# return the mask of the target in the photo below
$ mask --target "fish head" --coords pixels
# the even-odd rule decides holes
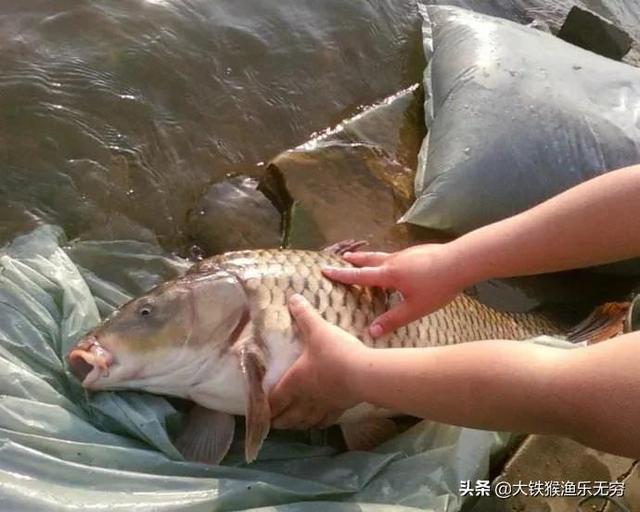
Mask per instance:
[[[204,378],[205,373],[212,374],[223,369],[225,354],[236,340],[247,321],[248,311],[243,288],[232,275],[222,272],[203,275],[188,275],[161,285],[122,306],[89,333],[68,354],[69,367],[85,388],[92,390],[134,389],[189,398],[191,388]]]

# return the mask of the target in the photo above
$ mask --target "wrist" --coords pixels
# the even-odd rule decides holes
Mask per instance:
[[[480,249],[474,249],[474,243],[473,238],[468,235],[465,235],[443,245],[444,257],[449,273],[455,280],[455,285],[458,290],[462,290],[471,286],[477,283],[494,277],[486,255],[481,254]]]
[[[371,384],[367,377],[368,371],[372,366],[375,349],[363,345],[357,350],[351,351],[350,356],[346,358],[344,366],[339,370],[343,377],[343,385],[345,400],[354,406],[362,402],[367,401],[367,391]]]

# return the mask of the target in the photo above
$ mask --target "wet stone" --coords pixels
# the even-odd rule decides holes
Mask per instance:
[[[570,43],[603,56],[617,60],[621,60],[630,50],[633,42],[628,33],[615,25],[610,21],[591,11],[574,5],[569,12],[557,36]]]
[[[633,479],[626,484],[625,498],[629,501],[633,494],[629,489],[636,487],[640,488],[640,475],[632,459],[617,456],[586,447],[569,439],[552,436],[529,435],[505,465],[501,473],[492,484],[492,488],[499,480],[511,483],[536,481],[549,482],[583,482],[594,483],[598,481],[610,482],[616,480]],[[620,510],[615,508],[606,508],[608,504],[604,498],[593,498],[580,509],[576,508],[583,496],[526,496],[522,493],[505,499],[498,499],[494,497],[480,499],[470,512],[576,512],[576,510]],[[629,510],[640,510],[632,506]]]
[[[422,87],[417,84],[408,89],[398,92],[349,119],[341,123],[341,129],[326,135],[322,141],[343,141],[355,143],[363,143],[378,146],[389,155],[402,164],[413,169],[417,167],[417,156],[426,132],[424,124],[424,112],[423,108],[424,98]]]
[[[640,461],[636,461],[632,468],[628,472],[622,480],[625,485],[625,493],[624,495],[625,501],[628,506],[629,510],[634,511],[640,510]],[[614,503],[609,503],[603,512],[616,512],[618,509]]]
[[[279,247],[281,240],[281,215],[273,205],[257,188],[257,181],[252,178],[239,176],[228,180],[216,183],[209,188],[194,209],[190,212],[188,220],[188,231],[190,240],[208,255],[234,250]]]
[[[328,129],[296,148],[282,153],[270,162],[261,180],[261,188],[284,215],[285,245],[292,248],[317,249],[347,239],[367,240],[372,248],[395,250],[427,240],[442,239],[442,235],[425,229],[396,223],[411,201],[417,156],[425,134],[423,105],[424,94],[417,83],[391,95],[363,109],[357,114],[340,122],[336,128]]]
[[[371,247],[382,250],[396,250],[416,243],[422,239],[426,230],[395,223],[410,202],[412,190],[413,171],[391,158],[383,151],[376,147],[363,144],[327,143],[314,148],[288,151],[279,155],[269,166],[263,183],[276,195],[287,197],[288,208],[286,223],[286,243],[289,248],[317,249],[345,239],[367,240]]]

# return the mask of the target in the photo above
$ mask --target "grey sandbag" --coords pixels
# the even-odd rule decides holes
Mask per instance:
[[[458,512],[465,499],[457,495],[461,480],[487,479],[490,454],[505,444],[505,435],[426,422],[420,423],[371,452],[339,453],[329,445],[304,443],[299,433],[275,432],[265,442],[258,461],[250,465],[243,464],[242,446],[235,444],[221,467],[184,462],[170,441],[181,415],[164,397],[134,392],[104,392],[87,395],[68,371],[63,357],[80,336],[118,305],[155,284],[185,271],[187,262],[165,256],[157,246],[131,241],[66,243],[60,228],[42,227],[0,249],[0,512],[45,512],[98,509],[113,511],[177,511],[204,512],[251,509],[274,511],[316,510],[320,511],[401,512],[418,509],[434,512]]]
[[[426,122],[429,130],[421,149],[415,186],[416,200],[401,220],[458,235],[525,210],[571,187],[605,172],[640,162],[640,70],[570,45],[549,34],[507,21],[455,7],[422,5],[424,49],[430,60],[424,76]]]

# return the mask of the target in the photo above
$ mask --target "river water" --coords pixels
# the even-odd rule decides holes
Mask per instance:
[[[298,246],[315,246],[344,237],[365,238],[388,249],[425,239],[426,233],[393,225],[411,199],[410,184],[419,145],[424,134],[419,84],[424,66],[416,2],[408,0],[346,1],[342,0],[242,0],[170,0],[56,1],[3,1],[0,14],[0,245],[43,222],[61,225],[70,239],[133,239],[158,243],[166,250],[188,255],[194,246],[202,255],[235,247],[294,240]],[[556,29],[573,2],[542,0],[445,1],[525,23],[540,18]],[[302,199],[288,196],[289,206],[304,204],[283,221],[245,176],[260,178],[267,170],[288,182]],[[590,0],[588,4],[640,38],[640,8],[637,1]],[[308,208],[324,213],[309,220]],[[279,231],[286,224],[292,237]]]
[[[415,6],[409,1],[360,2],[287,0],[283,1],[139,0],[90,2],[70,0],[53,2],[35,0],[24,2],[2,2],[0,24],[0,195],[0,240],[4,241],[40,222],[52,222],[63,226],[69,237],[157,239],[167,250],[179,249],[184,242],[186,217],[208,185],[232,173],[258,174],[260,163],[353,115],[358,110],[418,81],[423,65]]]

